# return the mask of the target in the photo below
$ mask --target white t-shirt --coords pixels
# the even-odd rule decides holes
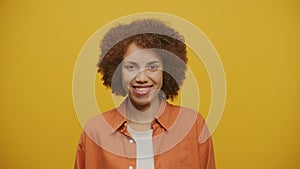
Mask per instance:
[[[137,157],[136,165],[136,169],[154,169],[154,156],[152,138],[152,133],[153,133],[152,129],[147,131],[141,131],[143,132],[133,130],[133,129],[128,126],[127,129],[136,143],[136,159]]]

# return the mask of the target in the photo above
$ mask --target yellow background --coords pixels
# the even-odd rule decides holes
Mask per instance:
[[[129,14],[140,12],[164,12],[176,15],[190,21],[202,30],[209,38],[217,49],[224,66],[227,79],[227,100],[224,114],[222,120],[213,136],[214,140],[217,167],[221,169],[263,169],[300,168],[299,160],[300,150],[300,128],[298,124],[300,119],[300,78],[300,3],[296,0],[251,0],[246,1],[230,0],[191,1],[155,0],[150,1],[138,0],[106,1],[78,1],[64,0],[40,1],[36,0],[20,1],[1,0],[0,5],[0,49],[1,58],[0,67],[1,84],[0,129],[1,133],[0,168],[7,169],[25,168],[34,169],[73,168],[74,159],[78,138],[82,130],[73,107],[72,98],[72,75],[77,56],[87,39],[97,30],[110,21]]]

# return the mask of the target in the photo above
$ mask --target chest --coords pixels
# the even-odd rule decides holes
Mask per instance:
[[[197,137],[192,130],[186,136],[182,138],[176,135],[171,135],[165,134],[157,136],[152,138],[154,157],[154,165],[155,169],[193,169],[199,168],[199,161],[198,146]],[[126,168],[131,169],[135,169],[137,165],[136,164],[136,142],[133,138],[123,135],[123,138],[117,137],[118,141],[114,142],[115,147],[123,151],[118,151],[119,153],[109,151],[102,148],[97,145],[90,146],[86,151],[89,152],[95,151],[92,153],[93,157],[86,158],[87,163],[94,163],[93,168],[101,169],[103,168],[124,169]],[[89,159],[94,159],[93,161]]]

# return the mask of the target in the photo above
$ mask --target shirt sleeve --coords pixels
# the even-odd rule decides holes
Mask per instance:
[[[84,169],[85,167],[85,145],[84,147],[85,139],[85,132],[83,132],[80,137],[79,142],[77,147],[76,156],[75,160],[74,169]]]
[[[206,124],[204,120],[200,115],[198,121],[199,122],[201,122],[197,124],[201,126],[200,134],[198,140],[198,145],[199,143],[198,149],[199,153],[200,169],[214,169],[216,168],[215,163],[214,151],[212,137]]]
[[[205,142],[201,143],[199,143],[199,147],[200,169],[215,169],[215,162],[213,146],[212,139],[210,136]]]

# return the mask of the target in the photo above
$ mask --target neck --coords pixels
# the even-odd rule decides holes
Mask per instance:
[[[154,117],[156,114],[160,105],[161,100],[159,97],[155,97],[149,104],[142,106],[138,106],[133,104],[129,99],[127,103],[127,116],[128,120],[133,122],[140,123],[150,123],[153,121]]]

